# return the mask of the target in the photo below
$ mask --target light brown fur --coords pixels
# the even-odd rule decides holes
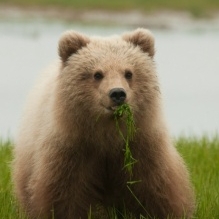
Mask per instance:
[[[16,142],[13,177],[17,198],[28,214],[30,218],[51,218],[53,214],[55,219],[87,219],[89,208],[99,218],[107,218],[106,209],[111,206],[121,211],[125,207],[134,216],[139,218],[140,214],[163,219],[168,217],[179,218],[185,214],[186,218],[191,218],[194,210],[194,196],[191,187],[187,170],[182,159],[173,146],[162,115],[159,86],[157,79],[154,59],[154,38],[148,30],[138,29],[130,33],[107,38],[88,37],[72,31],[65,33],[62,37],[59,44],[59,52],[61,60],[43,74],[42,79],[35,88],[31,95]],[[115,105],[109,97],[109,90],[119,87],[123,88],[127,95],[126,101],[132,108],[137,129],[136,135],[130,145],[133,156],[138,162],[134,165],[132,180],[141,180],[130,186],[131,193],[126,184],[130,179],[129,173],[124,169],[124,143],[116,129],[113,112],[108,108]],[[133,78],[128,80],[123,76],[127,70],[133,72]],[[100,80],[95,80],[93,76],[96,72],[100,72],[104,77]],[[120,124],[122,131],[127,132],[122,118]]]

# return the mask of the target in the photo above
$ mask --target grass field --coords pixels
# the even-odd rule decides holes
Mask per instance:
[[[201,219],[219,219],[219,151],[219,137],[215,137],[210,139],[206,137],[200,139],[194,138],[187,138],[183,137],[176,140],[177,147],[179,151],[185,160],[188,166],[191,173],[192,181],[195,188],[197,199],[197,211],[194,218]],[[6,142],[4,143],[0,143],[0,211],[0,218],[7,219],[22,219],[26,218],[21,213],[16,210],[16,204],[12,194],[12,186],[10,180],[10,162],[12,158],[11,151],[12,148],[10,142]],[[113,219],[117,219],[114,216]]]
[[[183,1],[165,0],[158,0],[154,1],[150,0],[128,0],[124,1],[118,0],[109,0],[111,1],[103,0],[83,0],[85,1],[77,0],[30,0],[32,1],[24,0],[0,0],[0,4],[14,5],[23,6],[39,6],[43,7],[48,6],[68,8],[69,9],[71,8],[76,10],[81,9],[91,10],[93,9],[121,11],[128,10],[140,10],[144,12],[151,12],[159,10],[178,10],[189,11],[195,16],[200,16],[208,14],[213,11],[219,10],[219,0],[187,0]]]

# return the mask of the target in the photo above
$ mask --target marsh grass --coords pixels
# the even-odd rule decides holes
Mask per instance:
[[[219,219],[219,190],[218,186],[219,180],[219,136],[209,138],[205,136],[201,138],[189,137],[181,137],[176,139],[175,142],[178,150],[184,159],[188,167],[194,187],[197,199],[197,210],[194,216],[195,219]],[[12,147],[10,142],[0,142],[0,219],[26,219],[22,212],[17,209],[17,205],[15,200],[13,196],[12,189],[10,171],[10,164],[12,157],[11,153]],[[115,208],[111,210],[112,219],[118,219]],[[129,219],[131,218],[125,210],[124,216],[119,218]],[[93,219],[92,216],[92,211],[89,219]],[[142,215],[140,219],[146,219]]]

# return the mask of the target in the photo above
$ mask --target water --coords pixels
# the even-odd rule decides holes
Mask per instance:
[[[156,40],[156,61],[163,95],[165,112],[171,133],[176,136],[183,134],[190,135],[215,134],[219,129],[219,30],[200,30],[195,31],[191,29],[189,30],[153,30]],[[128,27],[115,27],[109,26],[105,27],[91,26],[87,26],[57,22],[35,20],[29,21],[6,21],[0,21],[0,130],[0,136],[4,138],[10,137],[14,138],[19,122],[23,106],[27,95],[39,73],[52,62],[58,58],[57,51],[57,42],[62,32],[68,29],[73,29],[91,35],[103,35],[118,34],[131,29]]]

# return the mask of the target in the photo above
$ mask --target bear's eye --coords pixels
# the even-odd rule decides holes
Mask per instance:
[[[131,71],[130,70],[126,70],[125,73],[125,78],[128,80],[132,79],[132,75],[133,75]]]
[[[98,71],[98,73],[97,71],[94,75],[94,79],[97,80],[101,80],[103,77],[103,73]]]

